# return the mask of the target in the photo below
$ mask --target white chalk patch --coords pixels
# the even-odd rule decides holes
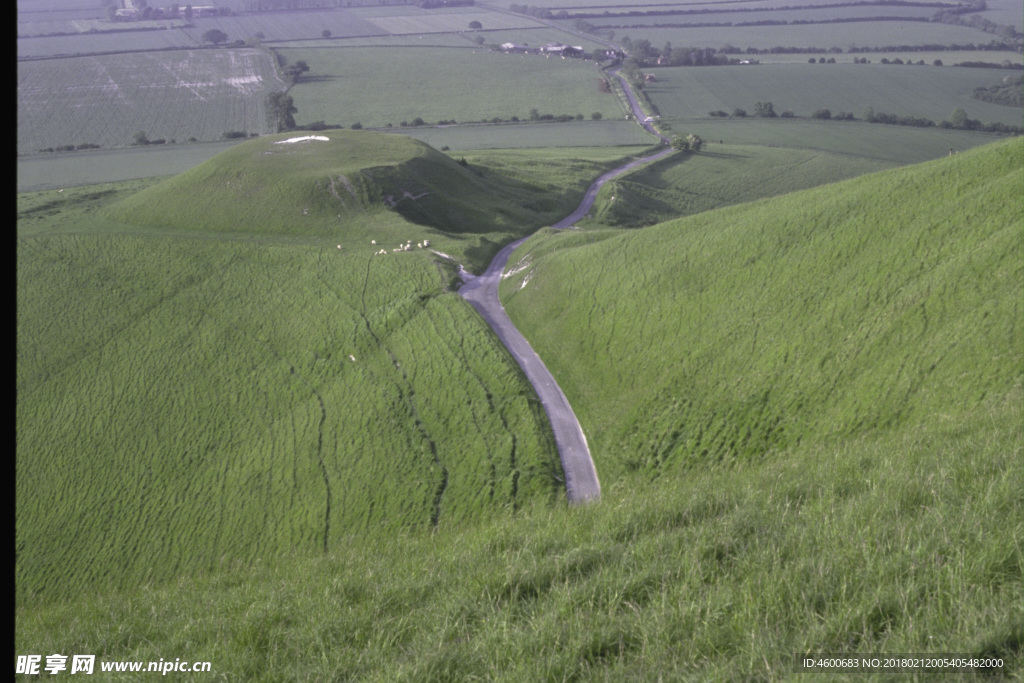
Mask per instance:
[[[286,140],[278,141],[274,144],[287,144],[308,141],[312,140],[325,141],[331,140],[325,136],[302,136],[291,138]]]

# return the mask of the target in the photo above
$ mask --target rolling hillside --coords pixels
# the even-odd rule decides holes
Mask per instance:
[[[589,176],[612,160],[539,161],[528,179],[512,168],[495,171],[462,164],[409,138],[329,130],[322,139],[278,144],[289,135],[246,142],[177,177],[145,185],[48,192],[27,201],[19,216],[17,380],[17,578],[20,594],[54,598],[105,585],[128,586],[298,553],[330,551],[352,534],[438,526],[513,511],[535,499],[550,501],[565,497],[550,429],[531,387],[483,322],[455,292],[456,257],[468,267],[483,264],[508,236],[525,234],[576,202]]]
[[[905,430],[936,416],[1005,409],[1021,392],[1021,140],[1017,139],[930,163],[873,174],[837,184],[671,221],[638,232],[544,233],[522,245],[510,262],[531,265],[502,283],[506,308],[552,369],[580,417],[603,478],[634,470],[660,475],[717,462],[758,460],[806,441],[835,443],[868,433]]]
[[[312,548],[261,560],[177,568],[174,577],[139,576],[136,582],[77,595],[19,594],[16,652],[96,651],[100,661],[178,656],[211,661],[215,674],[229,680],[777,680],[797,676],[797,658],[808,654],[943,653],[999,659],[998,678],[1020,678],[1024,645],[1022,394],[1021,139],[945,159],[676,220],[639,231],[541,232],[512,258],[528,267],[505,281],[505,304],[565,388],[584,424],[605,486],[601,503],[572,509],[535,496],[511,515],[459,517],[433,531],[415,528],[334,534],[326,553]],[[26,537],[19,520],[19,569],[47,536]],[[385,330],[390,306],[367,307],[370,328]],[[371,370],[403,389],[386,360]],[[890,680],[885,675],[856,673],[837,680]],[[333,270],[321,254],[320,278]]]

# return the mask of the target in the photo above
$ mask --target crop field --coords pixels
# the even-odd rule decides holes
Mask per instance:
[[[627,233],[548,233],[525,243],[509,262],[524,260],[532,265],[502,283],[504,308],[549,365],[578,414],[605,484],[628,471],[664,472],[721,462],[766,458],[812,434],[823,443],[912,425],[927,414],[998,410],[1021,395],[1021,273],[1020,138],[908,169],[894,169],[790,195],[714,211]],[[939,196],[926,188],[949,188]]]
[[[948,155],[951,151],[963,150],[991,143],[1004,138],[1000,136],[980,132],[872,124],[860,122],[826,122],[814,120],[776,119],[736,119],[728,120],[706,119],[699,121],[687,121],[674,123],[675,131],[684,135],[693,132],[713,144],[706,149],[710,154],[715,152],[714,143],[784,147],[815,150],[860,156],[876,160],[901,164],[921,162]]]
[[[859,119],[865,107],[871,106],[875,112],[927,118],[937,122],[948,119],[956,107],[964,108],[972,119],[1021,126],[1022,109],[983,102],[971,96],[976,87],[991,85],[1004,75],[1000,70],[922,66],[831,64],[806,64],[727,66],[709,68],[663,68],[653,71],[658,81],[646,85],[644,92],[663,117],[669,119],[705,118],[712,111],[720,110],[728,112],[740,107],[752,115],[757,101],[771,101],[777,114],[789,110],[801,117],[809,117],[820,108],[828,108],[832,113],[849,112]]]
[[[824,24],[810,26],[802,25],[723,27],[661,28],[647,26],[615,29],[617,38],[646,39],[656,46],[669,42],[677,46],[720,48],[727,45],[765,49],[778,46],[829,48],[834,46],[846,49],[850,47],[875,47],[910,45],[988,43],[992,40],[992,35],[976,29],[938,23],[912,22],[910,29],[896,21]],[[588,19],[596,26],[641,23],[636,21]],[[572,20],[562,20],[565,27],[572,27]]]
[[[193,20],[195,27],[187,31],[198,42],[204,32],[213,28],[222,30],[232,40],[249,38],[258,33],[264,33],[266,42],[320,38],[322,30],[330,30],[333,35],[341,38],[386,33],[377,26],[346,10],[310,10],[312,11],[289,12],[244,13],[226,17],[204,17]]]
[[[365,127],[399,126],[403,120],[411,123],[417,116],[430,124],[440,120],[469,121],[489,120],[495,117],[528,119],[533,108],[541,114],[570,115],[583,114],[588,120],[594,111],[609,120],[624,116],[614,95],[598,92],[599,70],[591,63],[579,60],[503,54],[483,49],[366,49],[308,50],[281,48],[280,52],[291,63],[301,60],[308,62],[312,73],[330,75],[300,83],[292,88],[299,124],[320,121],[348,126],[358,122]],[[380,79],[382,87],[366,86]]]
[[[401,15],[367,17],[366,21],[370,22],[379,27],[381,31],[393,34],[413,34],[466,31],[470,21],[479,21],[485,30],[527,28],[541,26],[540,22],[526,16],[494,12],[473,11],[453,13],[438,13],[408,6],[408,12]]]
[[[18,63],[18,149],[20,154],[63,145],[98,144],[104,146],[130,145],[135,131],[144,131],[149,138],[184,141],[191,137],[206,141],[220,139],[224,131],[271,132],[264,106],[265,94],[282,86],[269,55],[259,50],[199,50],[134,54],[129,57],[112,55]]]

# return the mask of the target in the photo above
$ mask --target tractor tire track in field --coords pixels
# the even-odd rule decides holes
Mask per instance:
[[[290,375],[294,376],[297,380],[308,388],[317,401],[320,409],[320,418],[317,429],[316,459],[325,485],[325,507],[322,544],[324,554],[328,551],[330,528],[332,493],[330,481],[323,457],[323,434],[326,421],[326,408],[322,396],[313,384],[300,374],[294,364],[282,357],[270,343],[245,332],[233,323],[229,323],[236,331],[251,338],[258,344],[270,352],[277,361],[284,363],[288,366]],[[293,438],[297,438],[298,428],[294,423],[294,412],[292,416],[293,426],[292,430]],[[293,450],[298,451],[297,443]]]
[[[441,479],[435,492],[432,504],[431,519],[431,527],[436,529],[440,521],[442,499],[449,483],[449,474],[448,470],[439,457],[436,443],[431,437],[424,424],[416,406],[415,390],[405,371],[392,350],[384,345],[381,339],[373,330],[366,313],[366,292],[368,288],[371,267],[375,257],[371,256],[367,262],[367,266],[361,298],[361,309],[360,314],[367,330],[376,342],[378,347],[385,350],[401,379],[398,389],[401,400],[406,403],[408,409],[413,418],[416,428],[420,435],[427,444],[434,463],[441,471]]]

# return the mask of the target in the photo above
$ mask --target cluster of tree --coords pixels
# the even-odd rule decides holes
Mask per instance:
[[[956,108],[953,112],[949,121],[941,121],[937,123],[929,119],[910,116],[898,116],[893,114],[877,113],[870,107],[866,107],[863,114],[864,120],[871,123],[920,127],[936,127],[948,129],[970,130],[1017,135],[1024,133],[1024,128],[1017,126],[1010,126],[999,122],[989,123],[983,123],[979,120],[969,118],[966,112],[961,108]]]
[[[85,143],[77,145],[63,145],[55,147],[50,147],[37,150],[39,153],[68,152],[95,149],[99,149],[101,145],[90,143]]]
[[[219,29],[211,29],[206,31],[202,35],[202,41],[205,43],[210,43],[214,45],[220,45],[228,41],[228,35]]]
[[[513,4],[508,5],[511,12],[542,19],[568,18],[568,13],[563,10],[557,16],[548,9],[543,7],[535,7],[527,5]]]
[[[933,21],[949,24],[964,26],[977,29],[997,35],[1000,39],[1006,42],[1020,44],[1024,36],[1011,24],[999,24],[983,17],[976,12],[986,10],[986,4],[984,0],[978,0],[977,2],[964,4],[955,9],[947,9],[938,11],[932,18]]]
[[[959,62],[954,66],[974,68],[986,68],[1009,69],[1020,70],[1024,69],[1024,65],[1012,63],[1008,60],[1004,60],[1000,63],[976,61]]]
[[[987,102],[1009,106],[1024,106],[1024,77],[1020,76],[1015,77],[1007,76],[1001,82],[989,87],[980,86],[973,91],[973,96],[977,99]]]
[[[285,66],[282,70],[283,74],[290,79],[291,83],[298,83],[302,75],[310,70],[308,64],[303,60],[298,60],[293,64]]]
[[[266,103],[269,119],[278,132],[294,129],[296,126],[294,115],[298,111],[294,104],[292,97],[283,92],[274,92],[267,96]]]
[[[190,22],[194,16],[194,11],[191,4],[186,4],[183,9],[178,3],[174,3],[165,8],[150,6],[148,0],[134,0],[134,7],[139,12],[133,16],[119,16],[117,12],[121,5],[115,0],[106,0],[103,4],[105,5],[108,20],[113,22],[131,20],[149,20],[182,18]],[[230,16],[234,13],[227,7],[221,7],[216,10],[218,16]]]
[[[137,131],[133,137],[132,145],[138,146],[155,145],[167,144],[166,140],[162,138],[158,139],[149,139],[147,135],[144,131]],[[170,144],[174,144],[175,140],[172,139]]]
[[[634,61],[637,67],[657,65],[664,66],[700,66],[723,65],[729,63],[728,53],[716,48],[674,47],[668,41],[661,50],[652,46],[649,40],[645,39],[632,40],[627,35],[621,39],[621,44],[630,55],[630,61]]]
[[[225,131],[222,135],[222,139],[229,140],[239,139],[243,139],[251,137],[257,137],[259,133],[248,133],[245,131]]]
[[[817,58],[812,57],[808,59],[808,63],[814,64],[815,63],[828,63],[832,64],[836,63],[836,59],[834,57],[826,58],[825,57]]]
[[[930,6],[962,12],[978,11],[974,3],[920,2],[913,0],[855,0],[850,2],[824,4],[819,3],[781,6],[741,8],[733,7],[707,7],[698,9],[632,10],[618,12],[602,11],[580,11],[571,13],[570,18],[586,19],[591,18],[644,17],[673,16],[696,16],[708,14],[728,14],[761,13],[768,11],[785,11],[830,9],[848,7],[879,6],[900,6],[913,7]]]
[[[673,137],[672,146],[676,149],[686,153],[694,153],[699,152],[703,145],[702,139],[698,136],[691,133],[684,137],[680,136]]]

